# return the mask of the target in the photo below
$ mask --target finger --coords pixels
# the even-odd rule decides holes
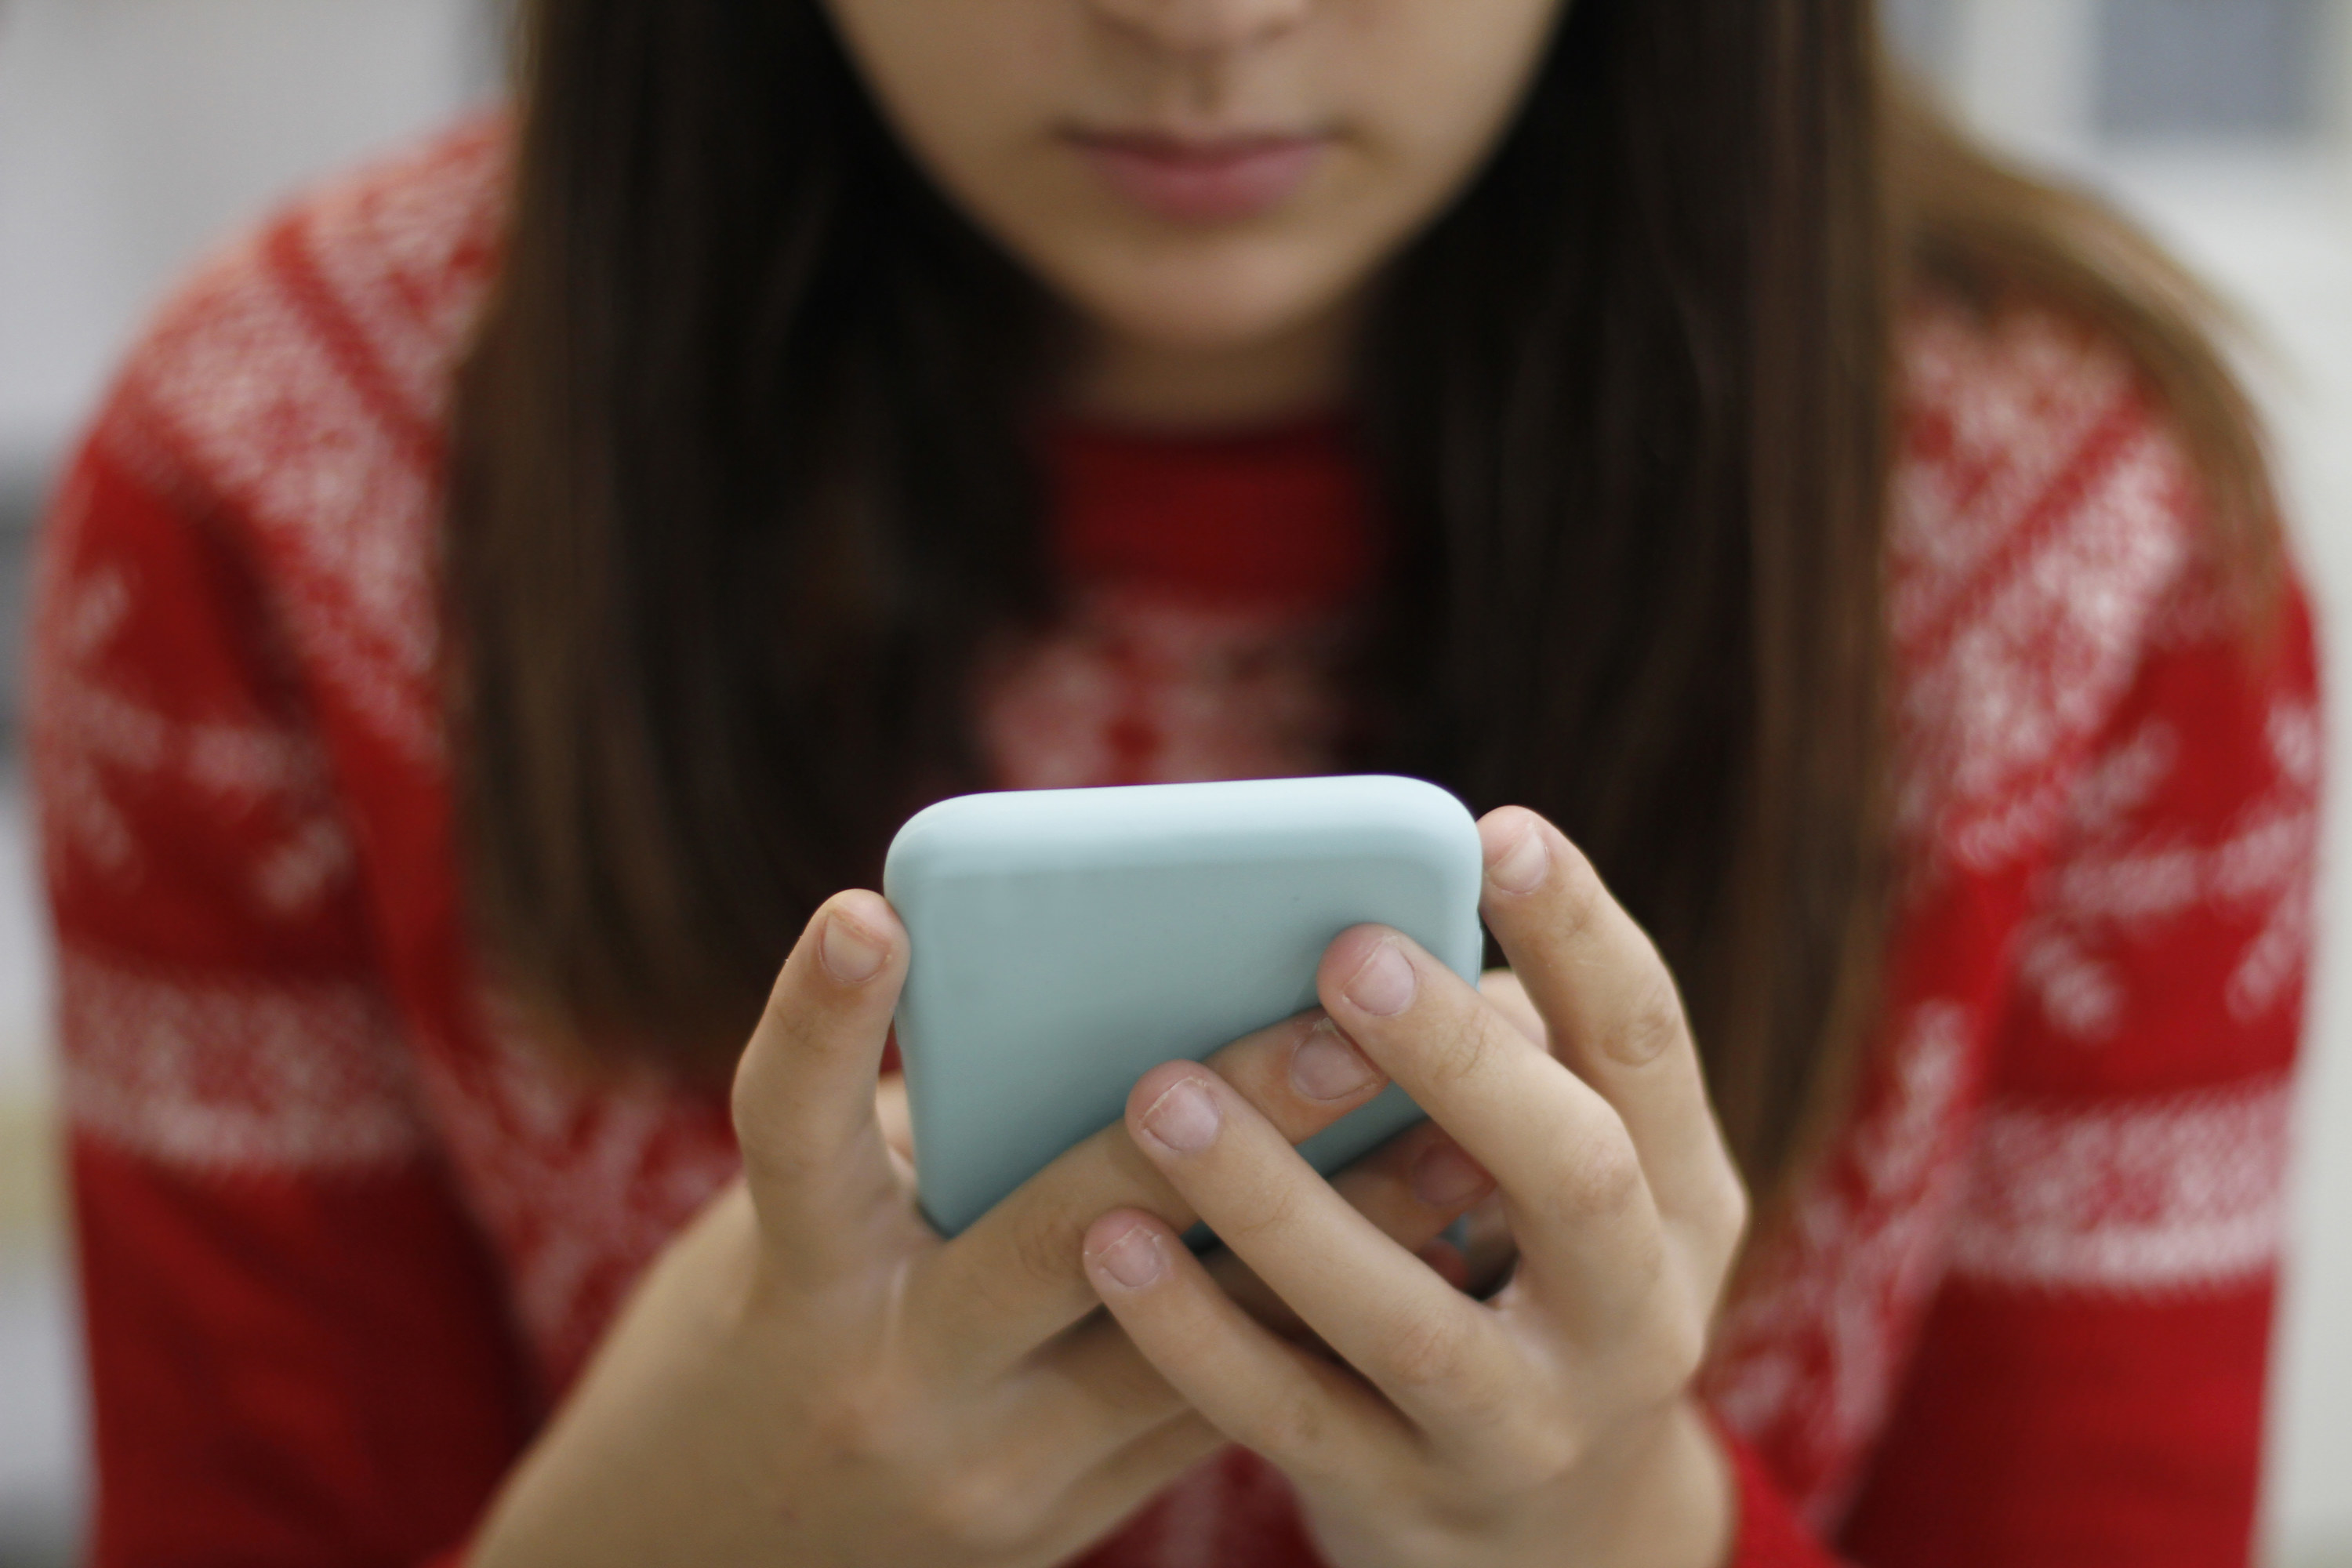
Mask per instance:
[[[1095,1309],[1097,1300],[1081,1263],[1082,1240],[1088,1225],[1109,1207],[1138,1206],[1156,1212],[1181,1229],[1197,1218],[1116,1122],[1059,1158],[952,1240],[921,1258],[908,1280],[908,1310],[931,1326],[947,1373],[971,1379],[992,1377]],[[1376,1097],[1387,1079],[1318,1013],[1300,1016],[1237,1040],[1209,1059],[1286,1137],[1300,1142]]]
[[[992,1405],[966,1413],[966,1431],[985,1444],[955,1485],[982,1521],[1005,1517],[1045,1531],[1042,1539],[1024,1540],[1023,1560],[1065,1562],[1226,1441],[1180,1398],[1106,1314],[1096,1314],[1107,1335],[1156,1392],[1159,1414],[1139,1420],[1132,1411],[1109,1412],[1087,1396],[1103,1385],[1089,1374],[1081,1385],[1044,1386],[1034,1377],[1000,1387]]]
[[[996,1470],[1022,1491],[1053,1499],[1075,1489],[1085,1490],[1104,1474],[1140,1477],[1157,1454],[1160,1463],[1181,1465],[1222,1443],[1109,1315],[1097,1311],[1076,1325],[990,1390],[983,1427],[996,1436],[991,1449]],[[1189,1427],[1190,1437],[1177,1438],[1174,1427]]]
[[[874,1103],[881,1057],[906,966],[906,933],[885,900],[871,891],[841,892],[818,909],[783,965],[737,1070],[732,1095],[733,1119],[747,1180],[765,1238],[805,1267],[840,1267],[871,1242],[875,1224],[905,1212]]]
[[[1397,1415],[1345,1371],[1270,1332],[1223,1294],[1163,1220],[1136,1210],[1119,1210],[1102,1216],[1087,1232],[1085,1254],[1088,1277],[1120,1327],[1178,1393],[1216,1429],[1301,1479],[1343,1482],[1352,1488],[1377,1485],[1410,1460],[1415,1438]]]
[[[1505,968],[1484,971],[1478,982],[1478,990],[1485,998],[1533,1041],[1549,1048],[1549,1032],[1522,984],[1512,971]]]
[[[911,1172],[913,1156],[910,1114],[903,1073],[890,1073],[882,1077],[876,1087],[875,1106],[877,1121],[887,1146]]]
[[[1727,1261],[1745,1220],[1744,1194],[1708,1100],[1701,1066],[1672,976],[1653,942],[1605,889],[1589,860],[1548,822],[1521,807],[1491,812],[1479,825],[1487,866],[1481,910],[1548,1031],[1551,1051],[1612,1105],[1631,1135],[1663,1215],[1717,1237]]]
[[[1522,1357],[1494,1312],[1473,1301],[1357,1212],[1225,1084],[1196,1064],[1179,1062],[1149,1072],[1129,1098],[1129,1126],[1138,1143],[1224,1241],[1335,1352],[1382,1391],[1415,1424],[1457,1445],[1472,1439],[1528,1381]]]
[[[1012,1468],[1054,1492],[1076,1484],[1112,1456],[1187,1412],[1188,1405],[1113,1320],[1097,1311],[1027,1360],[991,1391],[993,1429],[1003,1432],[1004,1445],[1026,1445],[1036,1450]]]
[[[1232,1440],[1187,1406],[1184,1413],[1162,1424],[1090,1472],[1066,1493],[1059,1512],[1065,1521],[1057,1549],[1046,1553],[1055,1562],[1072,1560],[1185,1474],[1229,1446]]]
[[[1627,1129],[1608,1103],[1418,945],[1389,928],[1364,925],[1344,933],[1326,951],[1318,986],[1339,1024],[1497,1180],[1531,1278],[1544,1286],[1546,1299],[1604,1324],[1646,1307],[1665,1250],[1661,1225]]]
[[[1116,1488],[1139,1487],[1142,1499],[1155,1495],[1184,1472],[1231,1444],[1231,1440],[1188,1405],[1181,1413],[1136,1440],[1097,1472],[1105,1483]]]
[[[1344,1201],[1406,1251],[1423,1257],[1453,1224],[1493,1193],[1495,1181],[1436,1123],[1424,1120],[1330,1179],[1332,1187]],[[1252,1317],[1287,1339],[1308,1332],[1296,1310],[1231,1250],[1220,1248],[1203,1259],[1213,1279]]]
[[[1464,1252],[1449,1239],[1440,1237],[1426,1244],[1414,1255],[1457,1291],[1466,1291],[1470,1279],[1469,1266]]]

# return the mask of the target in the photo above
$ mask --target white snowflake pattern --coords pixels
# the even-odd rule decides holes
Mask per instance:
[[[740,1166],[722,1106],[650,1069],[591,1071],[577,1046],[550,1039],[520,1008],[485,991],[480,1051],[427,1050],[423,1058],[426,1093],[449,1152],[499,1246],[511,1280],[518,1313],[555,1386],[562,1386],[584,1361],[629,1285],[687,1221],[735,1176]]]
[[[1299,775],[1328,768],[1337,729],[1328,676],[1341,628],[1337,622],[1303,627],[1285,609],[1209,604],[1126,590],[1107,590],[1086,596],[1068,626],[1015,654],[985,689],[982,722],[994,778],[1003,787],[1068,787],[1119,780],[1162,782]]]
[[[1925,1301],[1941,1275],[1944,1235],[1965,1187],[1971,1104],[1981,1066],[1977,1025],[1956,1003],[1933,1001],[1918,1005],[1893,1038],[1886,1088],[1861,1116],[1833,1158],[1812,1173],[1746,1275],[1717,1331],[1706,1387],[1712,1405],[1734,1428],[1800,1452],[1818,1488],[1808,1500],[1817,1519],[1834,1516],[1853,1463],[1878,1429]]]
[[[226,973],[184,973],[129,963],[70,945],[58,962],[64,1108],[77,1131],[163,1163],[220,1173],[361,1171],[405,1164],[426,1142],[407,1048],[387,999],[365,984],[341,981],[293,982]]]
[[[350,879],[355,854],[331,790],[324,758],[314,738],[296,726],[178,718],[107,673],[108,656],[136,614],[138,572],[133,564],[88,564],[58,592],[34,719],[46,855],[53,876],[68,879],[94,872],[134,886],[145,870],[139,824],[121,798],[126,786],[152,790],[163,778],[180,782],[184,799],[205,802],[228,816],[274,824],[253,859],[246,889],[264,913],[298,916]],[[70,537],[80,502],[68,496],[53,524]]]
[[[2088,771],[2071,805],[2067,858],[2048,877],[2042,901],[2020,934],[2020,979],[2055,1031],[2079,1043],[2092,1046],[2115,1037],[2125,1013],[2125,988],[2111,954],[2122,941],[2201,910],[2238,919],[2253,910],[2260,921],[2228,977],[2223,998],[2231,1017],[2252,1022],[2281,1003],[2299,980],[2309,939],[2309,868],[2316,839],[2317,716],[2309,702],[2299,698],[2275,702],[2264,724],[2273,777],[2269,789],[2235,816],[2220,840],[2199,844],[2146,827],[2144,811],[2179,762],[2179,742],[2168,721],[2152,719]]]
[[[506,174],[502,138],[471,135],[321,195],[292,233],[404,405],[410,428],[396,429],[357,386],[257,237],[215,258],[176,298],[123,396],[189,457],[269,546],[282,615],[306,667],[406,763],[436,769],[443,759],[433,679],[437,639],[431,567],[443,497],[437,462],[415,448],[416,431],[434,427],[488,276],[452,271],[446,260],[470,239],[493,235]],[[422,293],[387,273],[383,247],[388,232],[414,227],[402,247],[414,268],[439,268],[440,288]]]
[[[1957,1275],[2011,1287],[2144,1296],[2231,1287],[2272,1267],[2279,1251],[2292,1098],[2288,1081],[2273,1079],[2139,1103],[2062,1110],[2030,1105],[1990,1106],[1978,1137],[1969,1194],[1954,1230],[1952,1265]]]

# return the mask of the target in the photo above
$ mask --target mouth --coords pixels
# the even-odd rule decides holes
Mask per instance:
[[[1159,132],[1079,130],[1066,132],[1066,139],[1116,194],[1163,220],[1189,224],[1229,223],[1261,216],[1293,197],[1319,165],[1335,140],[1328,134],[1256,134],[1213,138],[1185,138]]]

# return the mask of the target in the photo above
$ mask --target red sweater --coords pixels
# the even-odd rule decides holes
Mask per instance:
[[[488,991],[460,934],[431,586],[450,371],[490,270],[508,148],[491,124],[327,189],[200,271],[132,356],[54,509],[38,621],[35,749],[61,961],[65,1085],[94,1395],[100,1563],[412,1563],[455,1549],[649,1258],[736,1168],[722,1103],[650,1071],[620,1084],[573,1079]],[[2114,346],[2030,312],[1986,324],[1923,306],[1905,327],[1906,417],[1890,560],[1904,886],[1884,1026],[1853,1110],[1780,1224],[1759,1238],[1720,1331],[1706,1384],[1742,1466],[1741,1563],[2062,1564],[2243,1563],[2254,1497],[2288,1092],[2303,982],[2318,743],[2308,622],[2295,599],[2275,656],[2250,659],[2232,642],[2177,441]],[[1051,454],[1061,565],[1079,594],[1070,623],[1008,660],[980,700],[991,762],[1008,786],[1315,772],[1329,757],[1335,712],[1324,666],[1367,556],[1357,475],[1328,430],[1202,444],[1072,436]],[[1280,1477],[1238,1451],[1204,1465],[1097,1551],[1105,1566],[1312,1562]]]

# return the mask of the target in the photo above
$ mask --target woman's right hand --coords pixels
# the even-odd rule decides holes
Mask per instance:
[[[1086,1227],[1108,1209],[1136,1205],[1183,1230],[1195,1218],[1116,1122],[1055,1162],[955,1239],[943,1242],[918,1215],[906,1165],[887,1147],[875,1110],[874,1084],[908,954],[905,931],[878,895],[850,891],[818,910],[785,965],[737,1074],[733,1109],[745,1173],[657,1258],[567,1402],[509,1480],[468,1557],[475,1566],[750,1563],[1041,1566],[1076,1554],[1224,1441],[1182,1403],[1098,1307],[1081,1259]],[[1370,1100],[1387,1080],[1334,1029],[1310,1014],[1236,1041],[1209,1064],[1296,1142]],[[1424,1122],[1356,1165],[1334,1184],[1407,1247],[1421,1248],[1492,1186],[1443,1131]],[[1223,1278],[1234,1297],[1278,1325],[1285,1313],[1229,1259]]]

